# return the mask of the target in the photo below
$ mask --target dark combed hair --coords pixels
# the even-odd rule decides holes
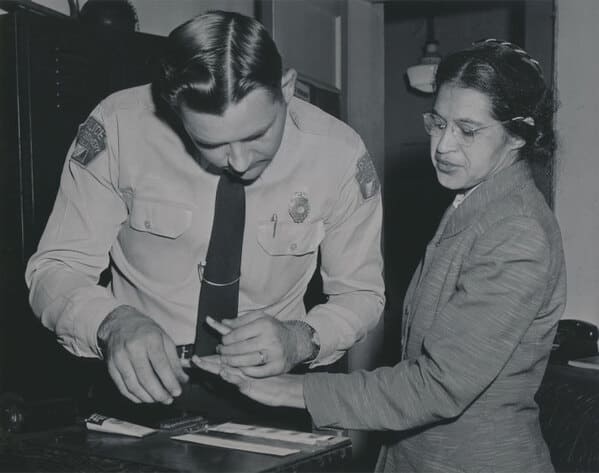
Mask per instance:
[[[262,24],[252,18],[234,12],[210,11],[196,17],[174,29],[169,35],[165,52],[157,76],[153,82],[154,92],[166,102],[172,109],[176,109],[183,102],[189,107],[199,112],[222,115],[228,106],[238,102],[255,89],[264,88],[276,99],[281,98],[282,59],[274,42]]]
[[[484,94],[490,99],[492,108],[491,113],[499,121],[509,120],[515,117],[531,118],[535,123],[528,123],[523,120],[510,121],[505,124],[506,131],[525,140],[525,144],[520,151],[520,156],[526,160],[545,161],[552,157],[556,148],[556,139],[553,122],[555,109],[555,102],[553,92],[546,84],[539,63],[521,48],[509,42],[490,39],[477,42],[471,48],[459,51],[445,57],[438,66],[435,82],[437,92],[443,84],[448,83],[461,87],[474,89]]]

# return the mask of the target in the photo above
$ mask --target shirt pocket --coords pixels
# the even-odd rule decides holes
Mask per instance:
[[[316,252],[325,235],[323,222],[320,221],[312,223],[292,223],[282,222],[276,223],[276,228],[274,227],[275,223],[270,222],[259,225],[257,239],[260,246],[271,256],[300,256]]]
[[[190,228],[192,221],[192,211],[181,204],[173,202],[168,202],[138,198],[134,199],[130,213],[130,226],[136,230],[171,239],[177,238]]]

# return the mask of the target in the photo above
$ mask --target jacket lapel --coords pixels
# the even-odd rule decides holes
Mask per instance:
[[[532,175],[528,162],[520,160],[480,184],[453,212],[449,212],[448,218],[443,227],[439,226],[439,230],[440,234],[434,236],[440,241],[454,236],[461,232],[478,219],[485,211],[489,203],[512,193],[517,189],[529,184],[532,180]],[[452,204],[449,209],[454,209]]]

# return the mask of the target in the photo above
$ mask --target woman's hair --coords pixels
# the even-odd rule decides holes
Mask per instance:
[[[511,43],[490,39],[476,42],[471,48],[446,56],[439,65],[436,74],[435,83],[437,92],[443,84],[450,83],[460,87],[475,89],[488,97],[491,103],[491,113],[499,122],[518,117],[522,118],[503,124],[507,131],[513,135],[524,139],[525,143],[519,154],[523,159],[544,161],[552,157],[556,147],[556,140],[553,123],[555,109],[553,92],[547,87],[539,63],[521,48]]]
[[[282,60],[276,46],[264,26],[254,19],[234,12],[211,11],[194,18],[173,30],[167,40],[166,50],[161,62],[158,74],[153,83],[154,93],[165,101],[171,108],[176,109],[183,102],[189,107],[199,112],[222,115],[228,106],[238,102],[255,89],[263,88],[270,92],[275,100],[281,97]]]

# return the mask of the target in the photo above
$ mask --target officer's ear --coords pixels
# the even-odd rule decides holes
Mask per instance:
[[[297,73],[295,69],[289,68],[283,75],[281,81],[281,87],[284,101],[287,105],[289,103],[295,92],[295,86],[297,77]]]

